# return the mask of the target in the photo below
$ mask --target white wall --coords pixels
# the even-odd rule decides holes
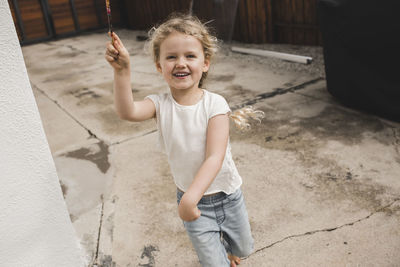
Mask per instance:
[[[21,50],[9,8],[7,0],[0,0],[0,266],[14,267],[12,266],[58,267],[65,266],[72,267],[85,266],[81,251],[62,194],[55,167],[43,129],[27,73]]]

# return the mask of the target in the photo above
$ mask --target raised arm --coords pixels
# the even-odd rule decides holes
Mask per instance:
[[[212,117],[209,121],[207,131],[206,154],[205,159],[198,171],[191,184],[183,196],[178,209],[180,218],[185,221],[191,221],[196,219],[200,216],[200,212],[197,208],[197,204],[214,180],[221,168],[225,156],[229,134],[229,118],[227,114],[222,114]]]
[[[129,54],[119,37],[113,31],[112,36],[114,43],[108,42],[105,57],[114,70],[114,101],[117,114],[122,119],[132,121],[142,121],[155,117],[155,108],[154,104],[151,100],[147,99],[140,101],[134,101],[131,88],[131,74]]]

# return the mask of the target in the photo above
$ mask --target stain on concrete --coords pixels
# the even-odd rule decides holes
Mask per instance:
[[[63,74],[54,74],[50,76],[48,76],[50,77],[46,79],[42,82],[45,83],[46,83],[58,81],[62,81],[66,80],[70,78],[70,76]],[[30,71],[30,72],[34,72],[39,73],[43,71],[44,70],[38,70],[36,71],[31,68]]]
[[[70,216],[70,219],[72,223],[77,219],[79,218],[77,217],[72,214],[68,215]]]
[[[68,187],[60,180],[59,179],[60,184],[64,199],[65,199],[66,196],[68,191]]]
[[[220,75],[212,74],[207,77],[207,80],[213,81],[226,82],[232,81],[235,77],[235,75]]]
[[[336,161],[324,158],[314,158],[305,163],[309,166],[315,165],[317,160],[321,169],[329,170],[315,174],[314,181],[316,190],[314,192],[319,199],[325,201],[338,201],[351,200],[351,202],[364,209],[373,211],[385,205],[388,199],[388,188],[382,185],[373,182],[365,177],[361,180],[356,178],[360,175],[354,174],[347,168],[338,165]]]
[[[96,266],[101,267],[116,267],[116,263],[113,261],[112,260],[112,256],[110,255],[104,255],[101,259],[99,265]]]
[[[75,52],[78,52],[82,54],[88,54],[88,52],[83,50],[81,50],[72,46],[73,45],[66,45],[65,47],[69,48],[70,49]]]
[[[108,229],[106,229],[108,233],[111,240],[112,241],[113,241],[113,237],[114,223],[114,212],[110,214],[107,218],[107,222],[106,227]]]
[[[57,52],[54,56],[54,57],[59,58],[71,58],[79,56],[82,53],[80,52]]]
[[[109,158],[108,160],[109,150],[107,143],[106,145],[102,140],[98,143],[93,145],[97,147],[97,149],[93,148],[86,148],[84,147],[74,151],[69,152],[65,154],[63,154],[63,156],[80,159],[87,160],[88,160],[96,164],[102,173],[106,173],[107,171],[110,167]]]
[[[144,267],[154,267],[155,265],[155,258],[153,254],[155,252],[160,250],[155,246],[151,245],[150,245],[143,247],[142,253],[140,258],[145,260],[146,261],[148,262],[144,263],[139,263],[138,267],[139,266]]]
[[[71,92],[69,92],[77,98],[81,99],[83,97],[88,96],[92,98],[97,98],[102,97],[96,93],[92,90],[88,88],[85,87],[85,88],[74,90]]]

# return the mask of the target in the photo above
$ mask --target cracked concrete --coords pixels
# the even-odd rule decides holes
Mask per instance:
[[[395,200],[389,204],[373,212],[369,215],[365,217],[352,222],[341,225],[336,227],[317,230],[313,230],[302,234],[297,234],[289,236],[286,237],[282,239],[264,247],[258,249],[251,254],[253,255],[264,250],[284,241],[288,239],[300,237],[308,235],[312,235],[317,233],[334,231],[341,228],[348,226],[352,226],[357,223],[367,219],[379,212],[383,212],[384,211],[390,207],[395,203],[399,201],[400,201],[400,198]],[[251,255],[245,258],[245,259],[249,258]]]
[[[232,154],[244,182],[243,189],[255,243],[255,252],[243,261],[240,266],[400,266],[400,155],[400,125],[341,106],[327,93],[323,70],[321,48],[286,46],[274,46],[272,50],[310,55],[315,58],[314,65],[304,66],[272,59],[236,54],[223,49],[212,65],[206,85],[207,89],[223,95],[233,109],[250,104],[266,113],[266,117],[261,124],[254,124],[251,130],[243,133],[231,127]],[[196,256],[177,213],[176,192],[165,156],[158,152],[156,126],[153,120],[142,123],[130,123],[119,119],[114,112],[112,90],[112,70],[104,60],[104,47],[108,37],[100,32],[87,35],[23,47],[23,52],[35,96],[56,166],[71,219],[91,266],[105,267],[162,266],[199,266]],[[150,57],[143,52],[143,43],[135,40],[141,32],[118,30],[132,58],[132,91],[136,99],[167,90],[166,85],[155,69]]]

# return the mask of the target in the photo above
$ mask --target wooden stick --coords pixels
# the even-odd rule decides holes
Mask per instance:
[[[111,35],[112,40],[112,44],[114,44],[114,40],[112,36],[113,31],[112,26],[112,21],[110,5],[110,0],[106,0],[106,6],[108,22],[109,31]]]

